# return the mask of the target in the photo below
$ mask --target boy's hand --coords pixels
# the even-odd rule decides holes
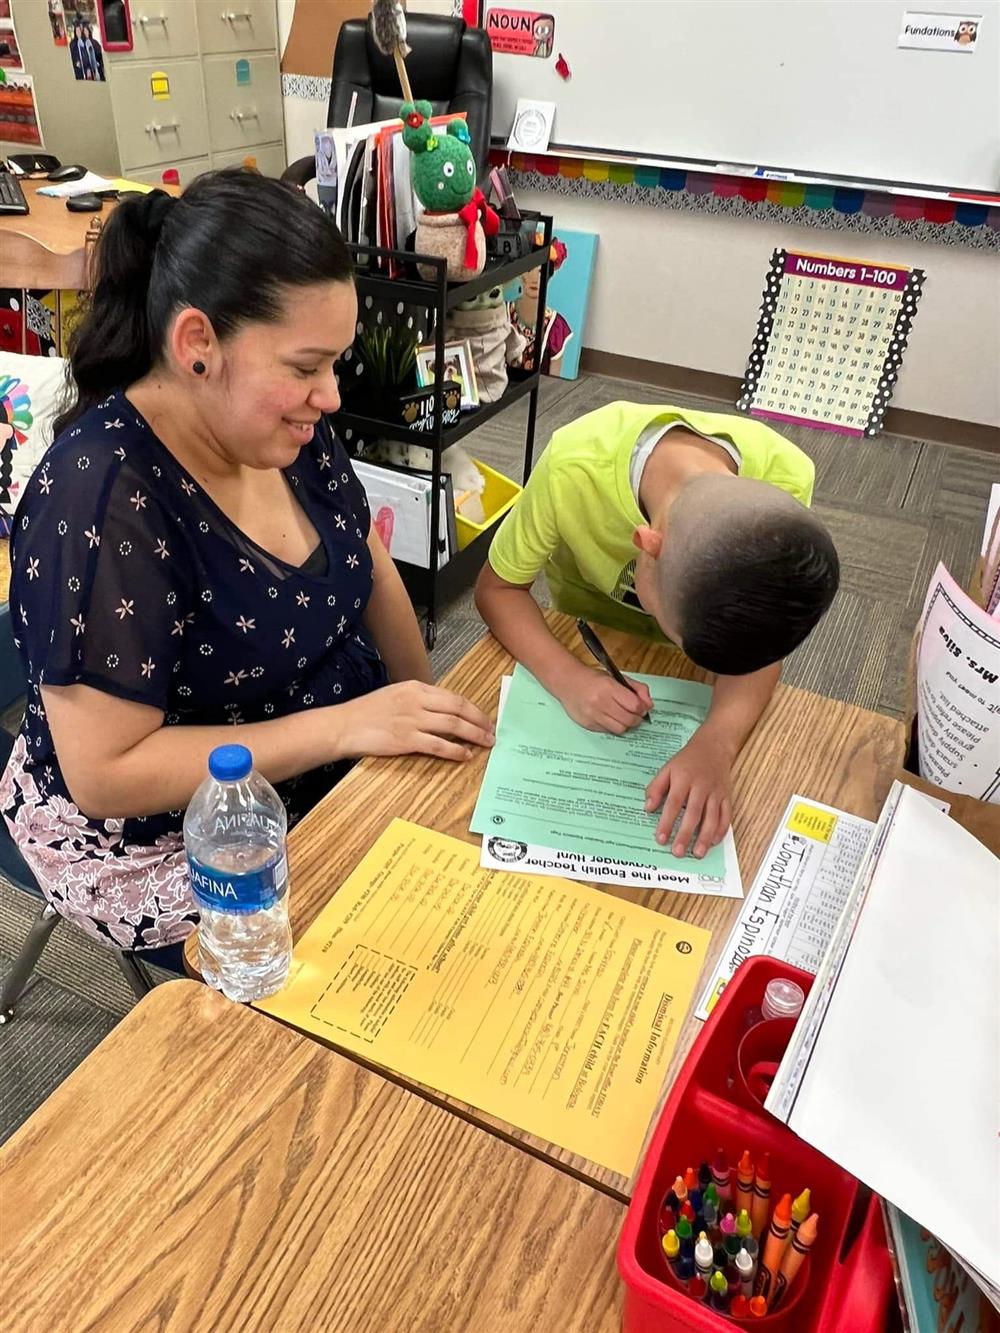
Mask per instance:
[[[555,692],[568,715],[580,725],[590,730],[622,734],[637,725],[653,706],[653,701],[646,686],[640,682],[635,682],[636,693],[631,689],[621,685],[604,672],[592,669],[578,662],[574,662]]]
[[[671,850],[678,857],[685,855],[701,824],[691,853],[698,859],[722,839],[731,823],[730,777],[734,753],[732,745],[703,725],[680,751],[660,770],[647,787],[646,811],[651,812],[663,804],[662,813],[657,825],[656,840],[665,845],[683,807],[685,812]]]

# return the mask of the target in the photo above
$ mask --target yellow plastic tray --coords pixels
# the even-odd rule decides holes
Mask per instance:
[[[485,480],[485,487],[481,497],[486,518],[484,524],[477,524],[456,513],[456,526],[459,551],[468,546],[511,508],[522,491],[522,487],[505,476],[478,460],[473,459],[474,464]]]

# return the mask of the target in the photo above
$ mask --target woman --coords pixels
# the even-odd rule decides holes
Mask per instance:
[[[528,271],[520,281],[521,289],[519,297],[510,303],[509,310],[512,328],[524,339],[525,349],[509,364],[529,372],[534,370],[536,359],[535,334],[541,283],[541,266]],[[546,306],[541,332],[541,372],[546,375],[559,374],[562,355],[574,332],[566,319],[555,309]],[[554,237],[549,250],[548,271],[549,280],[561,266],[568,254],[566,244]]]
[[[394,566],[371,527],[365,496],[323,415],[340,406],[334,363],[353,340],[357,311],[351,260],[333,224],[305,195],[240,168],[202,176],[177,201],[160,192],[122,201],[101,234],[93,296],[70,353],[78,401],[56,424],[55,442],[29,483],[15,519],[11,619],[29,678],[28,710],[0,788],[0,808],[23,855],[56,909],[98,937],[124,948],[154,948],[180,942],[196,922],[182,847],[182,811],[205,775],[210,749],[229,740],[249,745],[258,769],[278,786],[293,821],[316,802],[356,756],[417,752],[461,760],[493,740],[486,716],[456,695],[434,687],[414,614]]]

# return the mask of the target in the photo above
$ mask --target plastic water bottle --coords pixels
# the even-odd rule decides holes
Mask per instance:
[[[223,745],[211,751],[208,777],[197,790],[185,814],[184,837],[194,898],[200,912],[199,941],[201,970],[206,981],[234,1001],[247,1002],[279,991],[287,977],[292,953],[287,906],[286,813],[277,792],[253,767],[252,753],[243,745]]]

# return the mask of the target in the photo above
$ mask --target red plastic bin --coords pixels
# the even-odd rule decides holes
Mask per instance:
[[[891,1261],[886,1243],[880,1200],[848,1173],[806,1143],[750,1099],[729,1086],[747,1009],[761,1005],[767,983],[776,976],[791,977],[808,993],[813,977],[766,956],[746,961],[726,989],[689,1054],[664,1106],[639,1174],[618,1247],[618,1268],[625,1286],[622,1333],[723,1333],[727,1329],[751,1327],[765,1333],[882,1333],[894,1291]],[[770,1154],[773,1202],[808,1185],[821,1230],[813,1251],[781,1307],[763,1318],[737,1322],[688,1297],[675,1281],[661,1252],[658,1225],[659,1207],[679,1171],[713,1156],[720,1146],[734,1163],[745,1148]]]

